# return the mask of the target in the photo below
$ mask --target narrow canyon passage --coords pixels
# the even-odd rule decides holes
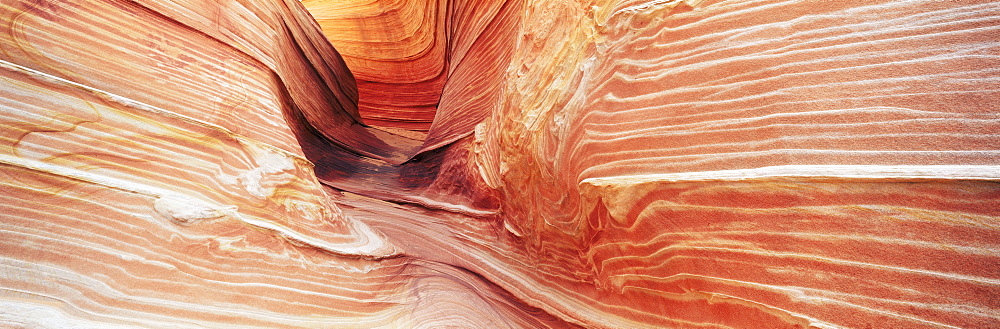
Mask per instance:
[[[751,0],[624,1],[318,0],[4,0],[0,10],[0,328],[994,328],[1000,326],[1000,62],[1000,4],[984,0],[842,1]]]

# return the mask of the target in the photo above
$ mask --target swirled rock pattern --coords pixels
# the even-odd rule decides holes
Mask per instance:
[[[1000,323],[1000,109],[1000,5],[987,1],[547,1],[395,1],[269,0],[221,1],[11,0],[0,5],[0,327],[107,327],[508,328],[993,328]]]

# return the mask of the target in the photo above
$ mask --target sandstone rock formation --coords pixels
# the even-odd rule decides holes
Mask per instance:
[[[785,328],[989,328],[1000,326],[1000,108],[1000,4],[987,1],[613,1],[221,0],[217,1],[9,0],[0,6],[0,327],[55,328],[156,327],[467,328]]]

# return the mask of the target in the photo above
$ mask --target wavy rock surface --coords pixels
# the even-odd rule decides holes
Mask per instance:
[[[1000,325],[1000,115],[995,101],[1000,95],[1000,5],[985,1],[876,1],[862,2],[742,1],[391,1],[269,0],[201,2],[16,0],[0,6],[0,327],[423,327],[768,328],[791,327],[991,328]]]

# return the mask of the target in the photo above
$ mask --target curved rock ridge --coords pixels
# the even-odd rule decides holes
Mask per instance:
[[[471,127],[486,117],[499,95],[500,82],[490,77],[496,77],[508,66],[514,27],[519,17],[521,1],[431,1],[413,0],[345,2],[321,0],[307,0],[302,2],[316,19],[331,42],[341,53],[357,79],[360,113],[366,123],[396,132],[405,129],[424,133],[411,134],[427,140],[424,150],[442,146],[471,131]]]
[[[341,54],[357,79],[358,85],[360,114],[366,123],[383,127],[425,131],[429,128],[447,75],[444,25],[446,6],[442,1],[378,1],[356,2],[310,1],[302,2],[315,18],[327,36]]]
[[[0,3],[0,309],[0,327],[292,328],[994,328],[1000,319],[1000,112],[995,101],[1000,95],[1000,4],[984,1],[870,1],[864,2],[769,0],[564,1],[264,0],[221,1],[16,0]]]

